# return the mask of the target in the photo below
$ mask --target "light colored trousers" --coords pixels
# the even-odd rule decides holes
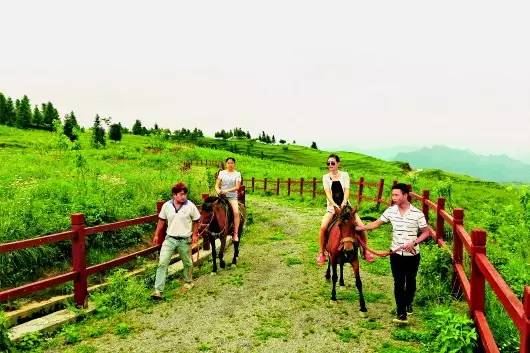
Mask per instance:
[[[186,283],[192,283],[192,269],[193,269],[191,253],[191,237],[187,238],[175,238],[167,235],[161,247],[158,267],[157,267],[155,283],[155,290],[163,292],[167,276],[168,268],[172,255],[176,252],[178,252],[183,264],[183,276]]]

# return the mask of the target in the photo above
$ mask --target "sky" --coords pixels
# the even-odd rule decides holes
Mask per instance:
[[[314,140],[321,149],[379,150],[399,146],[426,146],[441,144],[485,154],[504,154],[530,162],[530,20],[530,3],[526,1],[394,1],[250,1],[62,1],[44,1],[11,1],[2,3],[0,59],[0,92],[14,98],[27,94],[34,105],[51,100],[63,115],[73,109],[82,125],[89,126],[97,113],[130,127],[137,118],[150,128],[156,123],[171,130],[198,127],[209,136],[222,128],[240,127],[256,135],[263,130],[277,138],[308,145]]]

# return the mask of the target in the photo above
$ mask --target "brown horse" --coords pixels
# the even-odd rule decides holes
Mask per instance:
[[[328,238],[326,248],[328,255],[328,267],[326,273],[326,279],[330,280],[330,266],[332,270],[332,274],[331,278],[333,283],[331,297],[331,301],[336,301],[336,283],[338,278],[337,271],[337,266],[340,266],[340,286],[344,286],[343,271],[343,267],[345,263],[351,263],[355,278],[355,283],[359,292],[360,312],[364,314],[367,310],[362,290],[362,283],[359,271],[359,261],[358,250],[360,246],[357,233],[355,229],[356,223],[356,209],[353,209],[349,206],[345,206],[338,215],[334,217],[329,227]]]
[[[201,222],[203,241],[210,242],[212,254],[212,260],[213,264],[212,271],[213,274],[217,272],[217,256],[215,243],[216,239],[220,239],[221,245],[219,252],[219,263],[221,268],[225,268],[225,262],[223,259],[226,246],[226,240],[228,235],[233,233],[233,211],[226,197],[222,196],[218,197],[214,196],[210,196],[205,199],[201,209]],[[234,253],[232,261],[232,265],[236,265],[239,252],[239,247],[243,230],[246,210],[244,205],[239,203],[240,212],[239,237],[239,241],[233,243],[234,249]]]

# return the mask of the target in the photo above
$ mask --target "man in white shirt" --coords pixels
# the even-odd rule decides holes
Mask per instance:
[[[184,183],[178,183],[172,189],[172,199],[166,202],[163,206],[159,214],[159,218],[152,243],[158,244],[165,226],[167,224],[166,236],[161,248],[159,263],[156,274],[155,287],[152,297],[156,299],[162,298],[162,293],[164,289],[169,264],[171,257],[176,250],[178,252],[183,263],[184,288],[189,289],[193,288],[192,277],[192,268],[191,245],[197,243],[198,237],[198,227],[200,218],[200,214],[195,204],[187,199],[188,189]]]
[[[419,244],[430,236],[428,226],[422,212],[409,203],[409,191],[407,185],[400,183],[393,186],[392,191],[392,200],[394,205],[386,209],[379,219],[366,225],[360,225],[355,228],[360,231],[377,229],[383,223],[391,222],[393,230],[390,260],[392,272],[394,279],[394,292],[397,309],[397,318],[393,319],[394,322],[400,324],[408,324],[407,313],[412,313],[412,305],[416,289],[416,277],[420,261]],[[422,232],[418,238],[418,230]]]

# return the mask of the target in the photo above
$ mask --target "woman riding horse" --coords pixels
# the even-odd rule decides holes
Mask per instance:
[[[233,232],[232,228],[235,228],[235,215],[231,211],[231,207],[229,201],[224,195],[218,197],[214,196],[210,196],[205,199],[200,211],[201,215],[201,229],[200,234],[203,234],[204,241],[210,243],[212,251],[212,261],[213,263],[212,274],[217,273],[217,257],[215,240],[220,239],[221,245],[218,256],[220,260],[220,267],[225,269],[225,263],[223,259],[226,246],[227,235]],[[241,212],[238,212],[238,225],[239,229],[234,232],[241,236],[245,219],[245,205],[239,204]],[[233,241],[234,249],[234,253],[232,261],[233,266],[237,264],[237,258],[239,254],[239,247],[240,241]]]
[[[235,158],[230,157],[225,160],[226,165],[226,169],[221,171],[220,172],[216,180],[215,189],[218,195],[224,195],[228,200],[234,214],[234,230],[232,239],[235,243],[239,241],[239,214],[238,191],[241,185],[241,174],[235,170]]]
[[[327,202],[326,212],[322,219],[319,235],[319,242],[320,250],[317,259],[317,264],[321,265],[325,264],[326,260],[324,253],[327,229],[334,215],[344,207],[349,204],[350,184],[349,174],[347,172],[339,170],[340,162],[340,158],[337,154],[332,154],[328,157],[327,164],[329,173],[325,174],[322,180]],[[372,262],[373,258],[370,254],[363,250],[363,256],[366,261]],[[361,237],[366,245],[366,235],[364,232]],[[356,212],[355,214],[358,222],[361,221]]]

